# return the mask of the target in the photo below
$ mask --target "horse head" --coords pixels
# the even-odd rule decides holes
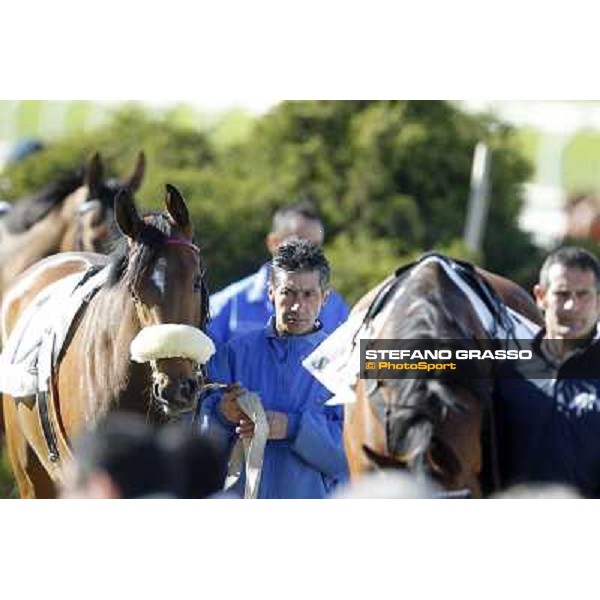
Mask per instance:
[[[204,280],[200,251],[193,241],[193,229],[185,201],[177,189],[167,183],[164,212],[140,217],[129,190],[123,189],[117,196],[115,202],[115,216],[117,225],[125,237],[127,247],[122,277],[134,305],[137,318],[136,328],[140,330],[132,345],[132,354],[137,362],[149,362],[151,369],[151,386],[153,398],[165,415],[169,417],[195,409],[201,375],[199,364],[206,360],[212,344],[201,331],[207,318],[208,294]]]
[[[130,175],[122,181],[114,179],[105,179],[104,168],[100,154],[96,152],[88,161],[85,168],[82,187],[72,196],[72,202],[65,202],[64,212],[68,223],[61,245],[61,250],[66,251],[72,250],[79,251],[95,252],[105,254],[111,251],[113,246],[119,235],[114,218],[114,200],[119,191],[123,188],[128,190],[133,194],[140,188],[144,176],[146,160],[143,152],[139,153],[136,163]]]
[[[347,410],[346,444],[352,454],[362,453],[368,464],[383,468],[402,468],[418,475],[423,474],[435,480],[446,490],[454,491],[461,490],[474,495],[480,495],[480,475],[482,467],[482,434],[485,425],[486,405],[490,393],[488,364],[482,365],[482,371],[465,376],[459,371],[441,370],[430,373],[411,371],[399,373],[397,379],[379,378],[358,380],[357,402]],[[441,262],[430,261],[419,263],[385,285],[372,301],[367,313],[369,319],[381,318],[377,332],[368,343],[379,340],[402,340],[403,345],[430,343],[432,347],[439,347],[440,341],[447,340],[453,348],[469,347],[481,343],[494,343],[464,294],[447,274]],[[355,471],[366,469],[365,460],[350,456],[350,463],[363,465]]]

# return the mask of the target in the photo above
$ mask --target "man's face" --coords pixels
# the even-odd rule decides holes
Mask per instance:
[[[275,308],[275,325],[279,334],[288,335],[302,335],[312,331],[328,292],[323,291],[320,286],[318,271],[288,272],[278,270],[275,274],[276,284],[269,283],[269,297]]]
[[[595,328],[600,314],[600,297],[597,291],[596,280],[593,271],[566,267],[560,264],[555,264],[550,267],[548,274],[549,283],[546,290],[540,285],[535,285],[534,292],[538,305],[545,313],[546,337],[549,339],[561,339],[574,340],[588,338]]]

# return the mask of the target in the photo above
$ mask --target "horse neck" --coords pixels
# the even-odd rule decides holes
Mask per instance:
[[[36,223],[24,233],[15,235],[6,233],[3,239],[2,249],[0,256],[1,278],[6,285],[20,273],[39,260],[60,251],[61,242],[66,230],[66,224],[63,220],[60,211],[54,209],[43,220]]]
[[[7,231],[3,236],[3,249],[0,255],[0,266],[4,264],[10,256],[10,264],[9,268],[11,277],[21,272],[36,261],[61,251],[74,249],[66,246],[65,237],[69,231],[69,225],[74,221],[78,208],[87,196],[89,189],[85,186],[81,186],[49,211],[47,215],[32,225],[25,232],[12,235]]]
[[[79,209],[89,195],[89,190],[87,186],[82,186],[64,199],[60,211],[60,216],[63,222],[63,229],[60,241],[60,246],[59,250],[63,252],[77,250],[77,228],[78,218],[77,213]]]
[[[93,365],[91,377],[97,387],[96,392],[104,405],[99,412],[106,412],[116,407],[139,412],[146,412],[149,404],[145,400],[150,389],[149,376],[149,367],[135,363],[130,360],[130,343],[142,328],[131,295],[121,283],[114,287],[103,288],[94,296],[80,326],[82,330],[82,350],[86,357],[86,361]]]
[[[460,339],[467,330],[476,339],[485,339],[489,337],[477,313],[464,293],[448,275],[440,263],[435,262],[417,266],[415,275],[405,279],[395,296],[394,300],[402,306],[409,306],[395,323],[394,337],[418,338],[422,335],[438,338],[449,338]],[[417,330],[416,324],[421,325]]]

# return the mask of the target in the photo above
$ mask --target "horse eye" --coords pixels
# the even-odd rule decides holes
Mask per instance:
[[[199,275],[194,278],[193,285],[193,290],[196,291],[201,291],[202,287],[202,277]]]

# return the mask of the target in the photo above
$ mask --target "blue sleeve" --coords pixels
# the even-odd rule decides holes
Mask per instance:
[[[231,308],[231,299],[221,300],[218,293],[210,297],[210,314],[211,318],[206,328],[207,333],[214,342],[217,348],[225,344],[228,340],[230,336],[229,327]]]
[[[348,467],[343,444],[343,408],[339,406],[323,406],[319,408],[313,408],[303,411],[296,419],[292,418],[288,425],[292,450],[306,462],[322,473],[339,481],[348,478]]]

